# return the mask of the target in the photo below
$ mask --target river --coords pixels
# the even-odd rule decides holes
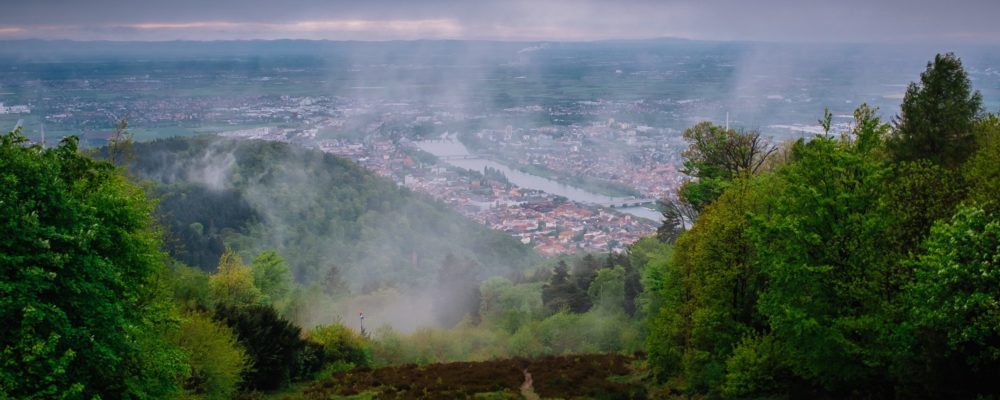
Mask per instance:
[[[577,202],[591,205],[630,199],[623,197],[614,197],[592,192],[547,178],[527,173],[490,160],[477,157],[470,153],[464,145],[455,139],[445,139],[414,142],[420,149],[436,156],[444,158],[446,163],[460,168],[482,172],[487,166],[503,173],[512,184],[525,188],[539,190]],[[624,212],[642,218],[659,222],[662,218],[659,212],[648,208],[639,206],[633,207],[616,208],[617,211]],[[460,159],[446,159],[449,157],[464,157]]]

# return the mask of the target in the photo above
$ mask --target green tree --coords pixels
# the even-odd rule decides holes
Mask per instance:
[[[896,160],[911,160],[927,159],[937,164],[952,167],[960,165],[974,150],[975,140],[972,131],[973,125],[982,112],[982,95],[977,91],[973,92],[971,83],[959,58],[952,53],[936,55],[922,74],[920,83],[911,83],[905,93],[900,113],[895,120],[896,131],[890,147]]]
[[[872,394],[887,390],[889,347],[888,336],[893,296],[899,289],[895,278],[902,273],[892,253],[886,251],[884,228],[889,223],[878,207],[885,181],[886,165],[854,144],[827,137],[818,137],[808,142],[800,142],[794,149],[794,162],[780,169],[775,176],[781,183],[768,193],[772,199],[768,212],[755,215],[750,234],[754,239],[760,267],[768,282],[767,289],[761,293],[758,308],[765,318],[775,340],[786,350],[784,362],[798,377],[833,393],[847,395],[860,386]]]
[[[679,281],[663,288],[677,292],[661,295],[676,305],[669,310],[661,310],[661,320],[674,326],[653,328],[673,335],[668,342],[680,344],[680,358],[670,361],[678,364],[659,367],[664,371],[680,374],[685,378],[684,390],[694,393],[716,392],[725,378],[726,361],[733,349],[744,336],[763,330],[765,321],[758,311],[757,304],[765,279],[757,262],[757,254],[748,214],[764,209],[762,192],[779,189],[781,183],[774,179],[758,180],[739,179],[721,197],[707,207],[693,228],[678,239],[669,268],[670,277]]]
[[[912,263],[917,277],[906,288],[905,297],[909,318],[901,327],[901,335],[910,339],[913,346],[907,349],[903,356],[912,357],[901,372],[909,376],[916,387],[913,393],[943,398],[979,398],[1000,392],[1000,382],[993,378],[1000,375],[1000,284],[1000,219],[979,209],[962,207],[949,222],[936,224],[925,243],[926,252]]]
[[[233,398],[239,387],[243,371],[251,367],[250,360],[242,346],[238,343],[232,330],[225,325],[213,320],[210,316],[200,312],[194,312],[185,316],[181,323],[181,329],[172,335],[172,341],[187,353],[186,363],[191,367],[191,375],[184,381],[184,389],[190,397],[209,400],[224,400]]]
[[[963,174],[968,185],[968,198],[970,202],[987,211],[995,213],[1000,212],[1000,159],[1000,118],[993,113],[978,121],[976,128],[978,149],[962,169]]]
[[[209,285],[213,301],[217,304],[240,307],[261,304],[265,299],[260,289],[254,285],[254,275],[252,270],[244,264],[240,256],[231,250],[227,249],[220,259],[216,272],[209,276]]]
[[[163,278],[165,255],[160,251],[161,239],[150,216],[153,206],[141,189],[130,182],[108,162],[95,161],[78,153],[76,137],[64,138],[57,147],[48,149],[28,144],[26,138],[16,131],[0,136],[0,316],[0,397],[29,399],[168,398],[176,394],[185,371],[182,352],[166,341],[165,334],[176,327],[172,306],[168,303]]]
[[[254,259],[251,264],[251,268],[253,275],[253,283],[262,293],[264,302],[274,305],[280,309],[287,303],[293,284],[292,276],[289,268],[277,252],[272,250],[263,252]]]
[[[699,123],[684,131],[683,136],[690,146],[682,153],[685,158],[683,172],[697,179],[683,185],[679,191],[680,199],[686,202],[699,212],[722,194],[732,180],[740,176],[757,174],[765,164],[769,156],[776,151],[775,147],[762,137],[759,131],[739,131],[718,126],[706,121]]]
[[[198,269],[179,264],[175,266],[170,278],[174,301],[184,310],[192,311],[195,310],[211,310],[214,306],[209,282],[209,278],[207,274]]]
[[[604,268],[598,271],[590,285],[587,292],[590,297],[595,309],[607,313],[624,312],[625,290],[625,269],[619,265],[613,268]]]

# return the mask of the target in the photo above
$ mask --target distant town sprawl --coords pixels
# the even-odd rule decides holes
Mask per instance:
[[[703,120],[761,131],[777,140],[810,136],[823,130],[815,123],[827,106],[833,114],[834,131],[845,129],[859,103],[877,106],[888,116],[894,115],[906,86],[928,54],[920,49],[779,46],[666,41],[554,44],[435,42],[406,43],[268,42],[200,44],[166,43],[118,48],[111,44],[89,44],[88,50],[62,60],[42,42],[33,57],[0,49],[0,123],[3,130],[19,127],[32,140],[53,142],[66,135],[79,135],[84,146],[101,146],[112,136],[116,120],[127,118],[136,141],[208,133],[228,136],[292,142],[349,158],[407,188],[433,195],[473,219],[513,235],[547,255],[589,251],[618,251],[657,228],[656,200],[673,195],[685,178],[681,170],[682,130]],[[994,52],[969,52],[970,77],[982,89],[987,109],[1000,106],[1000,74]],[[459,143],[462,152],[430,154],[426,142]]]

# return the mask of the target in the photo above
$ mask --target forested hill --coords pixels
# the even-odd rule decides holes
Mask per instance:
[[[414,193],[368,171],[350,161],[332,155],[284,143],[227,139],[213,136],[187,137],[135,143],[131,171],[153,182],[159,199],[159,217],[168,230],[168,250],[174,258],[210,271],[216,265],[225,245],[247,256],[274,248],[287,260],[299,280],[339,279],[358,289],[374,289],[382,286],[413,287],[433,280],[448,254],[474,261],[480,278],[519,271],[537,260],[536,252],[507,235],[491,230],[447,209],[445,205],[427,196]],[[334,266],[340,273],[328,274]]]

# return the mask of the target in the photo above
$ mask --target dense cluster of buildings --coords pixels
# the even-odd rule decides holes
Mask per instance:
[[[411,189],[438,198],[465,215],[494,229],[507,232],[546,255],[568,254],[583,251],[622,251],[631,243],[654,232],[657,226],[656,222],[613,210],[571,201],[541,191],[522,188],[512,184],[500,174],[485,174],[449,166],[442,162],[420,161],[412,144],[405,141],[397,143],[387,140],[369,140],[364,144],[341,139],[316,141],[316,145],[321,150],[353,159],[373,171]]]

